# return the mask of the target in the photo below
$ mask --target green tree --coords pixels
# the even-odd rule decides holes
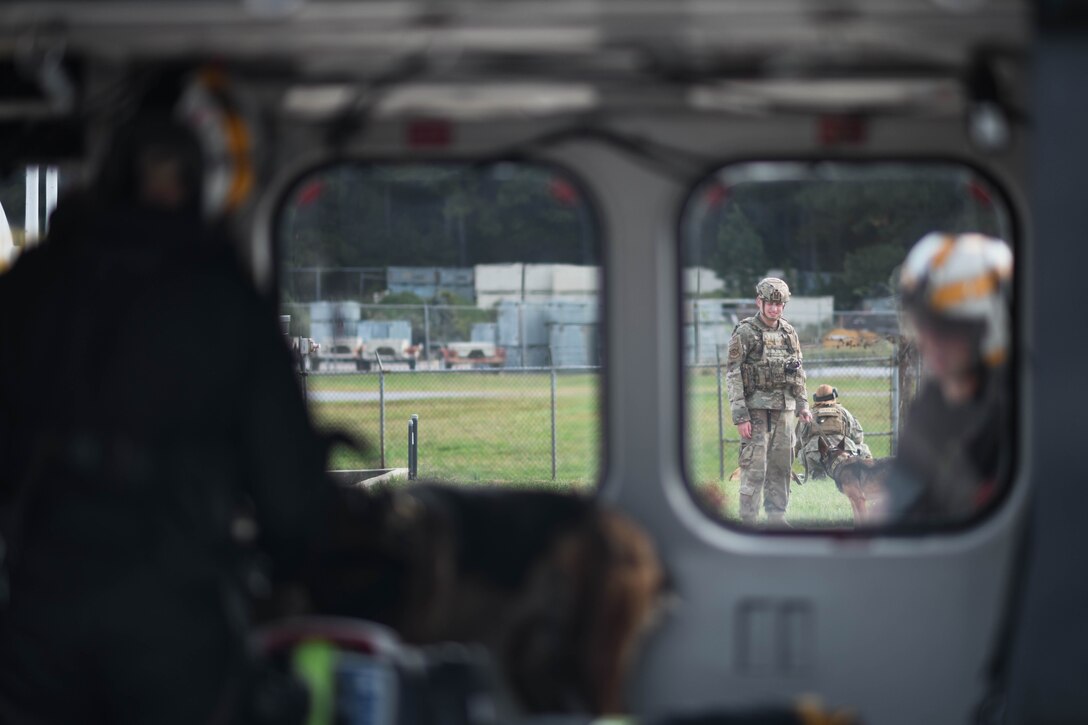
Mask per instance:
[[[840,279],[840,289],[835,298],[844,308],[857,308],[862,298],[886,296],[895,291],[888,285],[892,272],[903,261],[905,254],[903,247],[894,243],[884,243],[867,246],[847,253],[843,272]]]
[[[423,307],[425,300],[410,292],[400,292],[385,295],[377,307],[368,307],[363,310],[363,318],[374,320],[406,320],[410,322],[413,333],[413,342],[417,343],[422,340],[424,325],[424,312]]]
[[[1008,233],[1009,221],[994,194],[966,169],[936,165],[863,167],[847,164],[822,164],[807,168],[784,167],[782,178],[756,181],[744,180],[730,182],[727,174],[717,179],[729,196],[725,212],[696,208],[692,219],[715,219],[716,233],[708,233],[702,222],[686,227],[698,244],[692,251],[688,264],[706,260],[722,273],[728,293],[747,292],[750,284],[738,281],[738,274],[754,276],[769,268],[782,268],[798,294],[833,294],[840,309],[856,306],[864,297],[889,293],[888,276],[914,242],[930,231],[978,231],[1001,237]],[[751,260],[751,269],[743,270],[744,260]]]
[[[596,263],[596,242],[586,202],[571,191],[575,188],[547,168],[524,164],[502,163],[486,166],[453,164],[368,165],[344,164],[318,171],[302,180],[286,204],[281,217],[280,235],[286,266],[469,266],[480,263],[523,262]]]
[[[458,340],[470,340],[472,324],[484,322],[493,322],[495,318],[494,312],[490,310],[483,310],[475,307],[467,300],[447,291],[439,292],[437,302],[443,306],[434,310],[431,314],[431,327],[440,338],[447,341]]]
[[[742,207],[738,205],[730,205],[724,214],[716,235],[717,246],[710,258],[713,268],[718,271],[724,283],[724,292],[726,296],[750,296],[755,285],[768,268],[763,239],[753,226]]]

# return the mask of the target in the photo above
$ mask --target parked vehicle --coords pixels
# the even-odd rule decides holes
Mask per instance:
[[[451,369],[457,366],[485,367],[499,368],[504,367],[506,360],[506,349],[491,342],[475,341],[477,342],[451,342],[441,349],[442,362],[445,369]]]
[[[422,350],[421,345],[412,345],[410,340],[402,338],[386,338],[384,339],[373,339],[362,341],[356,365],[358,370],[369,370],[376,361],[376,356],[380,356],[383,365],[387,363],[407,363],[409,370],[415,370]]]

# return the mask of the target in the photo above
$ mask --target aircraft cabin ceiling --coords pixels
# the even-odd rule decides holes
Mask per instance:
[[[852,73],[865,72],[856,65],[860,57],[872,62],[874,72],[895,67],[906,73],[964,64],[964,47],[1023,48],[1030,25],[1029,4],[1022,0],[714,0],[665,2],[641,0],[539,0],[440,2],[249,0],[233,2],[106,0],[63,2],[13,0],[0,6],[0,51],[10,55],[33,43],[61,43],[71,51],[106,58],[212,55],[235,59],[276,57],[352,75],[366,75],[385,68],[390,55],[424,54],[452,68],[485,66],[491,71],[524,72],[538,62],[563,61],[562,68],[606,74],[653,71],[683,75],[776,75],[849,65]]]
[[[79,77],[92,89],[119,69],[211,59],[227,64],[234,73],[279,89],[287,112],[314,116],[337,113],[380,88],[381,103],[367,102],[369,112],[379,117],[428,112],[461,119],[510,113],[537,115],[640,106],[734,113],[809,111],[957,113],[978,90],[975,75],[982,68],[982,94],[994,78],[1014,81],[1000,85],[1015,88],[1031,28],[1030,4],[1022,0],[709,0],[668,2],[640,0],[524,0],[440,2],[249,0],[230,2],[115,0],[64,2],[10,0],[0,7],[0,63],[11,65],[46,99],[34,109],[0,86],[0,117],[64,114],[77,104]],[[1004,98],[1007,107],[1022,107],[1019,98]]]

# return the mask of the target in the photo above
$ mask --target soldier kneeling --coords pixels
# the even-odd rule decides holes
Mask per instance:
[[[813,398],[812,422],[798,420],[796,442],[797,450],[803,457],[806,473],[806,480],[825,478],[826,472],[822,464],[819,449],[819,438],[823,438],[828,448],[835,448],[845,439],[846,450],[852,454],[868,458],[872,458],[869,448],[864,442],[864,432],[856,417],[837,401],[839,395],[837,389],[823,383],[815,391]]]

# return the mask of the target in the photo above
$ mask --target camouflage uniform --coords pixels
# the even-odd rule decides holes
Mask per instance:
[[[872,457],[869,447],[863,442],[864,434],[862,427],[855,417],[847,409],[836,402],[815,405],[812,411],[813,420],[810,424],[803,421],[797,421],[796,447],[804,457],[807,477],[814,479],[824,478],[826,475],[820,460],[819,439],[822,435],[829,448],[834,448],[845,438],[847,452],[868,458]]]
[[[729,345],[726,378],[727,391],[734,425],[752,421],[752,438],[741,441],[739,463],[741,471],[740,511],[743,522],[752,524],[758,519],[761,493],[769,520],[782,522],[788,505],[792,464],[795,413],[807,409],[807,397],[800,345],[795,329],[785,319],[779,319],[777,328],[769,328],[758,315],[742,320],[734,329]]]

